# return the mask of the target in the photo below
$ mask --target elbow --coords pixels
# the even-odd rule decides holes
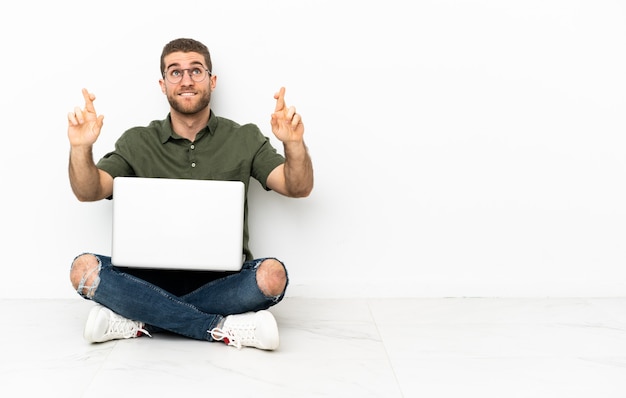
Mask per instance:
[[[95,201],[94,199],[90,197],[77,194],[75,194],[76,197],[79,202],[91,202]]]
[[[312,186],[311,188],[303,191],[299,192],[299,196],[298,194],[297,198],[304,198],[309,197],[312,191]]]
[[[78,191],[72,186],[72,191],[74,195],[79,202],[89,202],[88,197],[82,193]]]
[[[291,191],[289,195],[293,198],[304,198],[309,197],[313,189],[313,185],[312,184],[310,186],[304,187],[300,187],[299,189]]]
[[[100,200],[101,198],[96,195],[78,191],[77,190],[73,190],[73,192],[75,196],[79,202],[92,202]]]

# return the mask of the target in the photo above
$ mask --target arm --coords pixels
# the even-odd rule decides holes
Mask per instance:
[[[274,135],[283,143],[286,162],[275,168],[268,177],[267,186],[278,193],[291,197],[306,197],[312,192],[314,182],[312,162],[305,144],[303,140],[304,128],[300,115],[296,113],[295,106],[287,107],[284,100],[285,87],[273,96],[277,100],[275,110],[271,117],[271,124]]]
[[[73,112],[68,113],[68,137],[70,142],[69,173],[70,184],[75,195],[79,201],[94,201],[106,198],[112,194],[113,178],[107,173],[97,168],[93,159],[92,148],[100,133],[103,123],[104,116],[97,115],[93,103],[95,96],[83,88],[82,92],[85,100],[85,109],[76,107]]]

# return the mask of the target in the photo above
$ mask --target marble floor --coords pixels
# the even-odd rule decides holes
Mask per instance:
[[[490,299],[473,298],[423,299],[317,299],[289,297],[273,309],[281,331],[281,344],[278,350],[269,352],[248,348],[238,349],[219,343],[207,343],[165,334],[89,345],[82,338],[83,325],[92,303],[79,298],[61,300],[0,300],[0,309],[5,316],[1,331],[0,390],[3,397],[160,397],[183,396],[256,397],[436,397],[529,398],[626,397],[626,298]]]

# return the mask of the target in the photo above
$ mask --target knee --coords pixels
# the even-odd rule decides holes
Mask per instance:
[[[99,277],[100,261],[94,254],[82,254],[73,261],[70,272],[70,279],[74,288],[81,296],[88,297],[92,297],[95,290],[99,282]]]
[[[284,265],[279,261],[275,259],[265,259],[259,266],[257,270],[257,283],[261,291],[267,296],[278,296],[284,293],[287,285],[287,274]]]

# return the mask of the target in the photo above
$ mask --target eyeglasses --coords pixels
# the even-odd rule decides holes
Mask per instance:
[[[176,84],[182,81],[185,72],[186,70],[190,77],[194,82],[201,82],[206,79],[207,76],[212,76],[208,69],[201,67],[193,67],[195,68],[181,69],[170,69],[165,72],[164,76],[169,83]]]

